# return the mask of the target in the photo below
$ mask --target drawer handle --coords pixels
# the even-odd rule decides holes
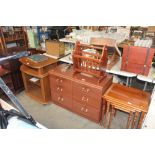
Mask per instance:
[[[91,89],[87,89],[87,92],[91,91],[89,90]]]
[[[60,101],[60,97],[58,97],[58,101]]]
[[[57,87],[57,91],[61,88]]]
[[[84,92],[88,92],[87,93],[91,90],[88,88],[82,87],[82,91]]]
[[[85,109],[82,107],[81,110],[82,111]]]
[[[62,97],[61,99],[62,103],[64,100]]]
[[[88,112],[88,109],[86,109],[85,112]]]
[[[88,98],[85,98],[83,95],[82,100],[83,101],[88,102]]]
[[[60,82],[61,83],[64,81],[61,79]]]
[[[62,92],[63,90],[61,87],[60,91]]]

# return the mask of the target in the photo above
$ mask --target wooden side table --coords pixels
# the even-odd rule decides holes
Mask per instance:
[[[141,128],[141,125],[144,117],[148,110],[148,106],[150,99],[150,94],[134,88],[128,87],[118,84],[112,84],[108,90],[103,96],[103,97],[106,101],[106,108],[103,113],[105,113],[104,127],[106,127],[107,121],[108,123],[108,128],[110,128],[111,122],[114,115],[115,117],[116,109],[129,113],[129,115],[127,123],[126,128],[129,128],[131,124],[131,128]],[[131,123],[132,121],[132,125]]]
[[[48,59],[40,62],[35,62],[31,60],[28,57],[24,57],[20,59],[20,61],[22,64],[21,68],[22,74],[25,90],[27,95],[38,101],[44,103],[42,104],[46,104],[51,98],[50,91],[50,87],[49,80],[48,71],[54,67],[55,67],[57,60],[53,59],[48,57]]]

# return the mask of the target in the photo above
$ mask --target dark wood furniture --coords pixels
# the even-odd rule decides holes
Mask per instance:
[[[81,73],[74,74],[73,67],[66,64],[61,64],[56,67],[49,72],[50,78],[51,92],[51,96],[53,103],[54,103],[69,110],[89,119],[96,122],[100,122],[101,118],[102,100],[102,96],[112,83],[112,76],[108,75],[99,83],[97,77],[96,77]]]
[[[144,117],[148,110],[148,106],[150,98],[150,94],[134,88],[124,86],[119,84],[114,84],[114,82],[103,96],[103,100],[104,98],[106,100],[106,104],[103,105],[103,114],[105,111],[106,115],[106,116],[104,120],[104,127],[106,127],[107,122],[108,124],[108,128],[110,128],[110,126],[113,116],[115,116],[116,110],[117,109],[129,113],[129,115],[127,123],[126,128],[129,128],[131,124],[131,128],[140,128]],[[110,117],[109,115],[110,112]],[[106,109],[105,107],[106,105]],[[132,121],[132,125],[131,123]]]
[[[38,101],[44,103],[42,104],[47,104],[50,99],[51,99],[50,92],[50,87],[49,82],[48,71],[53,68],[56,64],[57,60],[47,57],[48,59],[41,62],[35,62],[30,59],[27,57],[22,57],[24,58],[20,58],[20,62],[22,63],[21,70],[24,83],[25,90],[27,95],[28,95],[34,99]],[[38,80],[34,81],[31,79],[34,78]]]
[[[11,54],[15,52],[19,52],[22,51],[27,50],[28,44],[26,33],[24,29],[24,27],[17,27],[9,26],[7,27],[4,26],[0,27],[0,54],[5,55]],[[12,47],[13,42],[14,44]]]
[[[0,76],[8,87],[9,87],[12,92],[16,92],[15,91],[13,83],[11,76],[11,71],[8,70],[1,67],[0,68]],[[7,99],[8,99],[4,92],[2,92],[4,91],[0,89],[0,98]]]

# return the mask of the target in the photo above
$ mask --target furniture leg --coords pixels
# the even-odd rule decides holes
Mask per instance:
[[[126,87],[127,86],[129,86],[129,77],[127,77]]]
[[[144,86],[143,91],[145,91],[147,87],[147,82],[145,82]]]
[[[114,118],[116,115],[117,110],[115,108],[114,110]]]
[[[108,121],[108,117],[110,106],[110,102],[107,102],[106,117],[104,124],[104,128],[106,128],[106,124]]]
[[[103,122],[104,125],[104,120],[105,108],[106,107],[104,102],[102,110],[102,116],[100,124],[101,126]]]
[[[140,129],[141,127],[142,122],[145,115],[145,112],[141,112],[140,120],[139,120],[137,128]]]
[[[134,128],[137,118],[139,113],[136,111],[134,117],[132,124],[132,127],[130,128]]]
[[[130,78],[130,82],[129,86],[131,86],[132,82],[132,77]]]
[[[109,121],[108,128],[110,128],[111,122],[115,112],[115,110],[114,106],[112,106],[111,113],[110,112],[110,117]]]
[[[131,120],[133,115],[133,113],[134,112],[130,111],[127,123],[126,128],[128,129],[130,125]]]

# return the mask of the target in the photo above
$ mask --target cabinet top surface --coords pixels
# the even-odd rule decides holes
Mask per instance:
[[[146,110],[147,112],[148,105],[150,98],[150,94],[148,93],[134,88],[128,87],[118,84],[113,83],[107,91],[103,96],[105,99],[110,101],[113,102],[121,104],[126,104],[130,106],[137,107],[140,109]]]
[[[96,78],[96,77],[81,73],[74,74],[72,65],[62,64],[60,65],[59,65],[55,68],[50,71],[49,73],[50,75],[54,75],[61,76],[66,78],[71,79],[76,82],[85,83],[92,84],[97,86],[101,86],[105,85],[108,81],[112,79],[112,76],[111,75],[107,75],[107,77],[105,77],[99,84],[98,82],[98,78]]]
[[[22,57],[24,58],[20,58],[19,61],[23,64],[32,68],[34,68],[39,69],[47,66],[53,64],[57,62],[57,60],[52,58],[47,57],[49,58],[48,59],[41,62],[35,62],[32,60],[31,60],[27,57]]]

